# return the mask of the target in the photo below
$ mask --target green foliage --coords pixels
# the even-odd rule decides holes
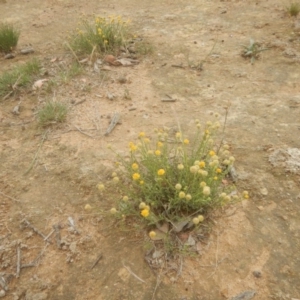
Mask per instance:
[[[32,84],[35,77],[41,71],[41,66],[38,60],[34,59],[22,65],[18,66],[9,72],[5,72],[1,75],[0,80],[0,97],[4,97],[10,93],[14,93],[20,88],[25,88]]]
[[[300,3],[293,2],[293,4],[292,2],[288,8],[287,6],[287,10],[290,15],[295,17],[298,16],[298,15],[300,11]]]
[[[260,44],[256,42],[252,39],[250,39],[250,43],[248,46],[244,45],[242,45],[244,49],[242,53],[242,56],[246,58],[250,58],[251,64],[253,64],[256,58],[257,59],[259,56],[260,52],[268,50],[268,48],[262,48]]]
[[[123,45],[125,44],[128,33],[128,25],[129,21],[124,21],[120,16],[116,17],[112,16],[108,18],[98,17],[92,22],[84,18],[80,21],[77,29],[71,33],[70,39],[70,44],[72,48],[76,53],[83,54],[90,54],[94,51],[99,52],[97,53],[115,52]]]
[[[46,103],[42,109],[38,112],[38,119],[39,125],[43,127],[48,126],[54,124],[61,123],[65,121],[67,116],[68,110],[66,105],[62,103],[51,101]]]
[[[9,24],[5,23],[1,23],[3,24],[0,24],[0,52],[8,53],[10,52],[17,46],[20,33],[20,31],[19,30],[14,27],[16,26]]]
[[[225,186],[221,183],[232,167],[234,160],[228,149],[228,145],[218,147],[212,139],[220,126],[218,122],[213,123],[208,122],[203,131],[198,120],[195,127],[196,132],[191,141],[183,135],[180,131],[173,135],[167,130],[156,130],[156,136],[152,139],[143,132],[140,133],[138,143],[129,142],[129,153],[126,157],[116,153],[118,169],[112,174],[111,184],[116,186],[118,190],[122,195],[117,207],[111,208],[111,213],[120,216],[137,216],[150,225],[166,222],[173,224],[180,220],[188,218],[193,226],[203,222],[205,216],[209,211],[235,201],[239,199],[238,195],[229,195],[233,188],[229,185]],[[98,189],[103,190],[105,185],[99,184]],[[156,233],[150,232],[150,236]],[[246,192],[245,197],[249,197]]]

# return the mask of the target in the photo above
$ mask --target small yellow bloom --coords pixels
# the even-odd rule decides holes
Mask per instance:
[[[179,198],[181,199],[185,198],[185,194],[182,190],[179,194]]]
[[[147,153],[149,155],[153,155],[154,151],[153,153],[153,150],[148,150]]]
[[[216,176],[212,179],[217,180],[218,180],[218,177]]]
[[[129,145],[130,150],[131,152],[135,152],[137,149],[138,148],[134,143],[130,142]]]
[[[223,192],[222,194],[221,192],[220,196],[219,194],[220,198],[224,198],[228,195],[227,194]]]
[[[175,185],[175,189],[177,190],[181,190],[182,189],[182,185],[178,183],[178,184]]]
[[[209,130],[205,130],[205,135],[209,135],[210,131],[209,133]]]
[[[186,145],[190,144],[189,143],[189,140],[188,139],[184,139],[183,143]]]
[[[179,139],[181,138],[181,133],[179,132],[176,133],[176,138]]]
[[[123,199],[124,202],[127,202],[129,200],[128,196],[124,196]]]
[[[103,191],[105,188],[106,187],[102,184],[100,182],[97,186],[97,188],[101,191]]]
[[[165,174],[165,170],[163,169],[159,169],[157,172],[157,173],[159,176],[163,176]]]
[[[232,156],[229,157],[230,162],[234,162],[235,160],[236,159]]]
[[[93,208],[89,205],[91,204],[86,204],[84,208],[86,211],[89,211]]]
[[[141,211],[141,215],[146,218],[147,217],[149,216],[149,210],[148,209],[144,209]]]
[[[157,150],[154,152],[156,156],[160,156],[161,155],[161,151],[159,150]]]
[[[139,137],[145,137],[145,132],[140,132],[139,135]]]
[[[196,218],[198,218],[199,222],[203,222],[204,221],[204,217],[201,215],[200,215]]]
[[[214,156],[215,154],[215,153],[212,149],[209,153],[210,156]]]
[[[134,173],[132,176],[133,180],[135,180],[135,181],[140,179],[140,174],[138,173]]]
[[[180,170],[183,170],[184,169],[184,165],[182,164],[178,164],[177,168]]]
[[[190,168],[190,172],[194,174],[198,173],[199,167],[200,166],[191,166]]]
[[[143,185],[144,183],[144,181],[142,179],[139,183],[141,184],[139,185]]]
[[[146,143],[150,143],[150,139],[148,138],[144,138],[143,142],[144,141]]]
[[[149,236],[151,239],[155,238],[156,234],[156,232],[154,231],[150,231],[149,234]]]
[[[113,177],[113,181],[114,183],[118,183],[119,181],[119,177],[115,176],[117,177]]]
[[[198,218],[193,218],[193,220],[192,220],[194,225],[198,225],[200,221],[199,220]]]
[[[112,177],[116,177],[117,175],[116,171],[115,173],[114,171],[112,174]]]
[[[160,148],[163,146],[163,143],[159,141],[157,143],[157,147]]]
[[[202,181],[201,183],[200,181],[200,187],[202,187],[202,188],[206,186],[207,185],[206,182]]]
[[[216,169],[216,173],[221,173],[222,171],[222,169],[218,168]]]
[[[111,214],[115,214],[117,212],[116,208],[112,207],[114,208],[111,208],[110,212]]]
[[[192,198],[191,194],[186,194],[185,199],[188,201],[192,199]]]
[[[206,163],[204,161],[200,161],[199,164],[200,168],[205,168]]]
[[[243,196],[245,199],[249,199],[249,196],[248,191],[243,191]]]
[[[209,186],[205,186],[204,188],[203,186],[203,194],[207,196],[210,195],[210,191],[211,193],[210,188]]]
[[[144,209],[146,206],[145,202],[141,202],[139,205],[140,210],[141,209]]]
[[[226,165],[230,165],[231,161],[230,163],[230,160],[227,159],[223,161],[223,164]]]
[[[104,44],[108,44],[108,41],[106,40],[104,40]]]
[[[139,167],[137,163],[133,163],[131,167],[132,167],[133,170],[137,170]]]

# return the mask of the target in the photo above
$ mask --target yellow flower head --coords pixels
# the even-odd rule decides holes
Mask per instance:
[[[142,179],[139,183],[141,184],[139,185],[143,185],[144,183],[144,181]]]
[[[97,188],[101,191],[103,191],[105,188],[104,184],[99,183],[97,186]]]
[[[142,137],[145,137],[145,132],[140,132],[139,135],[140,139]]]
[[[185,199],[188,201],[192,199],[192,198],[191,194],[186,194]]]
[[[128,196],[124,196],[123,199],[124,202],[127,202],[129,200]]]
[[[245,199],[249,199],[249,196],[248,191],[243,191],[243,196]]]
[[[143,142],[144,141],[146,143],[150,143],[150,139],[148,138],[144,138]]]
[[[157,173],[159,176],[163,176],[165,174],[165,170],[163,169],[159,169],[157,172]]]
[[[175,189],[177,190],[181,190],[182,189],[182,185],[178,183],[175,185]]]
[[[133,180],[135,180],[135,181],[140,179],[140,174],[138,173],[134,173],[132,176]]]
[[[209,153],[210,156],[214,156],[215,154],[215,153],[212,149]]]
[[[190,144],[189,143],[189,140],[188,139],[184,139],[183,143],[186,145]]]
[[[203,194],[207,196],[210,195],[210,191],[211,193],[210,188],[209,186],[204,186],[203,189]]]
[[[206,186],[207,185],[206,182],[202,181],[200,184],[200,188],[201,186],[202,188]]]
[[[156,150],[155,153],[156,156],[160,156],[161,155],[161,151],[160,150]]]
[[[131,167],[132,167],[133,170],[137,170],[139,167],[137,163],[133,163]]]
[[[205,168],[205,164],[206,165],[204,161],[200,161],[199,164],[200,168]]]
[[[216,173],[221,173],[222,171],[222,169],[218,168],[216,169]]]
[[[150,231],[149,234],[149,236],[151,239],[155,238],[156,234],[156,232],[154,231]]]
[[[183,170],[184,169],[184,165],[182,164],[178,164],[177,168],[180,170]]]
[[[117,212],[116,208],[112,207],[114,208],[111,208],[110,212],[111,214],[115,214]]]
[[[185,194],[182,190],[179,194],[179,198],[181,199],[185,198]]]
[[[89,205],[91,204],[86,204],[84,208],[86,211],[89,211],[93,208]]]
[[[217,180],[218,180],[218,177],[216,176],[212,179]]]
[[[190,172],[194,174],[196,174],[198,172],[199,168],[199,166],[191,166],[190,168]]]
[[[181,138],[181,133],[179,132],[176,133],[176,138],[179,139]]]
[[[139,205],[140,210],[141,209],[144,209],[146,207],[146,203],[145,202],[141,202]]]
[[[119,177],[115,176],[114,178],[113,176],[113,181],[114,183],[118,183],[119,181]]]
[[[160,148],[163,146],[163,143],[159,141],[157,143],[157,147]]]
[[[149,210],[145,208],[145,210],[144,208],[141,212],[141,215],[146,218],[147,217],[149,216]]]
[[[192,218],[194,219],[192,220],[194,225],[198,225],[200,221],[199,220],[199,219],[195,217],[196,218]]]
[[[199,215],[198,218],[199,222],[203,222],[204,221],[204,217],[201,215]]]
[[[131,152],[135,152],[136,151],[138,147],[132,142],[131,143],[130,141],[129,146]]]

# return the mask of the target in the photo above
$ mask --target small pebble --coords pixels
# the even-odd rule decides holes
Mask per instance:
[[[1,289],[3,290],[0,290],[0,298],[1,298],[5,297],[6,293],[5,290]]]
[[[262,274],[261,271],[257,270],[255,270],[254,272],[253,270],[253,275],[257,278],[261,278]]]
[[[267,196],[268,194],[268,190],[266,188],[262,188],[260,191],[260,192],[263,196]]]

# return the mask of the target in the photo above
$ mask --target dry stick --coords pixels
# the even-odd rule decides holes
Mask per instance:
[[[36,152],[34,157],[29,167],[23,175],[27,175],[31,170],[32,169],[37,158],[41,148],[46,138],[49,131],[48,129],[43,136],[42,140],[39,146],[37,151]]]
[[[90,269],[92,270],[97,264],[100,260],[100,258],[101,260],[103,256],[101,253],[97,258],[93,265],[92,265]]]
[[[68,42],[65,43],[67,46],[71,51],[73,55],[78,63],[79,65],[80,63],[80,62],[77,56],[73,50]]]
[[[16,278],[19,278],[20,274],[21,264],[21,250],[20,245],[18,245],[17,250],[17,267]]]
[[[7,99],[15,90],[17,86],[18,82],[21,77],[21,76],[20,74],[16,81],[12,86],[12,91],[10,91],[7,95],[3,97],[3,101]]]
[[[107,136],[109,135],[111,131],[112,131],[119,121],[120,119],[120,114],[117,112],[115,112],[113,116],[110,124],[104,135]]]
[[[91,138],[93,138],[95,137],[84,132],[78,127],[75,125],[73,126],[81,133]]]
[[[45,251],[45,248],[46,250],[48,244],[46,244],[42,251],[39,254],[31,263],[22,265],[21,268],[34,267],[36,267],[38,262],[38,261],[41,257]]]
[[[160,278],[161,276],[162,270],[161,268],[160,273],[157,277],[156,285],[153,292],[152,299],[150,300],[154,300],[155,299],[155,295],[158,288],[161,282]]]
[[[0,194],[16,202],[20,202],[20,200],[18,200],[12,197],[7,195],[0,191]]]
[[[61,228],[59,224],[55,224],[54,226],[53,224],[53,229],[55,230],[56,242],[58,248],[61,249],[61,241],[60,228]]]
[[[52,243],[52,242],[48,240],[46,236],[42,233],[29,222],[29,221],[25,219],[21,222],[23,223],[28,227],[33,230],[36,234],[40,235],[44,240],[50,243]]]
[[[55,231],[56,230],[52,230],[44,239],[44,241],[48,240],[48,239]]]
[[[137,279],[142,282],[145,283],[146,283],[144,280],[139,277],[134,273],[132,272],[130,268],[124,265],[124,262],[123,264],[124,268],[132,275]]]

